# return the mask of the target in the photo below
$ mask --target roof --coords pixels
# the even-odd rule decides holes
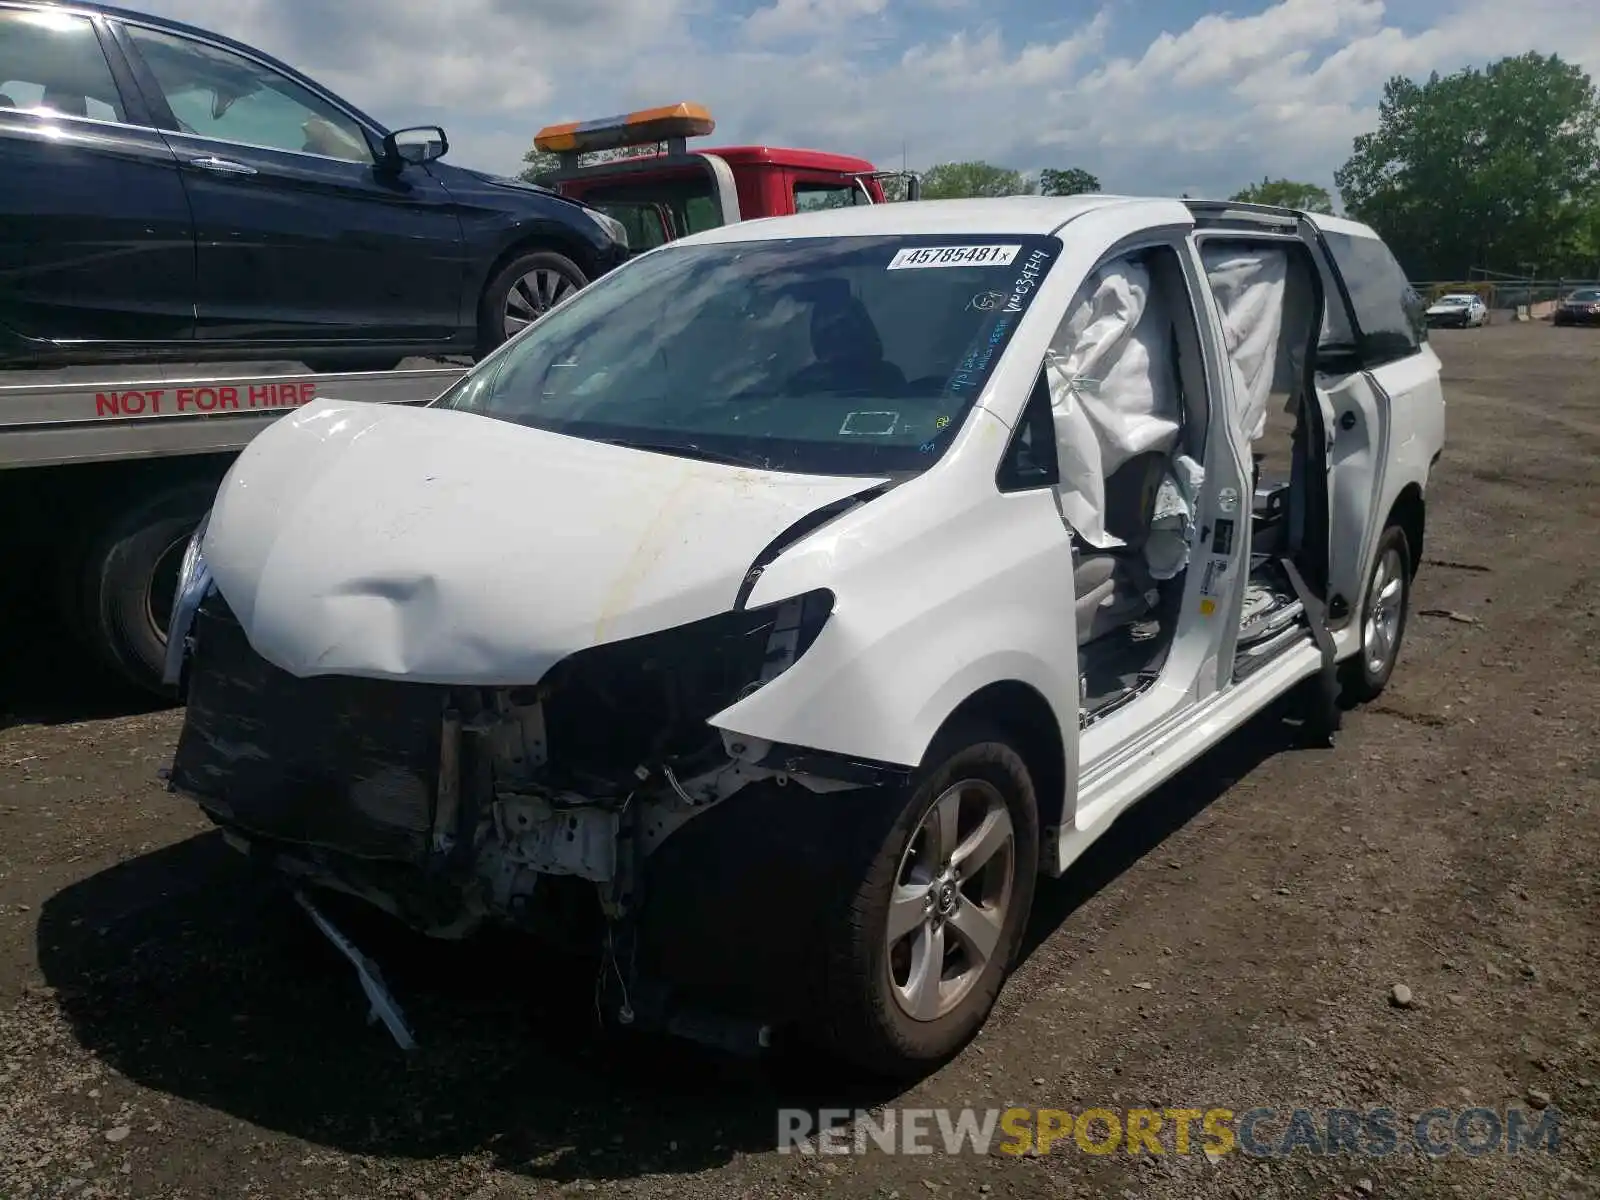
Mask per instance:
[[[1093,195],[1063,197],[1023,196],[1015,197],[916,201],[820,210],[796,215],[753,219],[722,226],[677,240],[673,245],[700,244],[795,237],[824,237],[919,234],[974,234],[1045,235],[1080,215],[1115,207],[1148,206],[1151,225],[1188,224],[1192,219],[1181,201],[1171,199]]]
[[[878,168],[868,160],[854,156],[803,148],[773,147],[762,145],[747,145],[720,147],[702,147],[697,145],[694,152],[716,155],[733,164],[773,164],[808,169],[849,174],[875,172]]]
[[[1351,237],[1378,238],[1377,233],[1369,226],[1351,219],[1333,216],[1328,214],[1310,213],[1308,215],[1315,226],[1323,232]]]

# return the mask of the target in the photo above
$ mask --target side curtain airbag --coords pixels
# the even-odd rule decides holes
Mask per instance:
[[[1058,488],[1066,518],[1086,543],[1102,549],[1123,544],[1105,529],[1105,480],[1135,455],[1154,451],[1169,455],[1176,449],[1182,420],[1174,369],[1168,350],[1171,323],[1144,267],[1128,261],[1117,261],[1095,272],[1058,332],[1046,357],[1060,472]]]
[[[1264,248],[1241,249],[1223,244],[1202,245],[1202,257],[1209,282],[1220,311],[1226,349],[1233,378],[1235,404],[1229,415],[1231,435],[1237,445],[1260,438],[1265,430],[1267,404],[1277,372],[1284,311],[1288,257],[1286,251]]]

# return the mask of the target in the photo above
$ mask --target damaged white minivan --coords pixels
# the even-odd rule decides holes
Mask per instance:
[[[610,1017],[733,1042],[793,1027],[873,1070],[917,1072],[950,1055],[984,1023],[1020,944],[1039,872],[1058,876],[1131,804],[1274,701],[1286,698],[1329,737],[1343,704],[1375,697],[1395,666],[1423,541],[1428,480],[1444,441],[1444,398],[1419,299],[1371,229],[1340,219],[1234,204],[1081,195],[858,207],[726,226],[656,248],[574,295],[424,408],[318,401],[270,425],[234,463],[187,557],[167,670],[186,684],[188,707],[170,778],[245,850],[309,896],[323,887],[357,895],[425,933],[457,938],[490,921],[595,947]]]

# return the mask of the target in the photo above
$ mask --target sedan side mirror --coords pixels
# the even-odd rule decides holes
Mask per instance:
[[[384,160],[394,170],[408,164],[418,165],[441,158],[449,149],[448,137],[441,126],[420,126],[401,129],[388,133],[383,140]]]

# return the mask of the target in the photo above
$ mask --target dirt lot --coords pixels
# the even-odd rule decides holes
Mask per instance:
[[[423,1047],[407,1062],[364,1016],[351,974],[291,907],[250,878],[195,811],[165,794],[157,777],[179,728],[178,712],[135,712],[126,697],[83,684],[59,648],[13,629],[0,735],[0,1196],[504,1197],[560,1194],[700,1196],[1556,1197],[1600,1195],[1600,750],[1600,596],[1600,333],[1530,325],[1436,335],[1448,382],[1450,439],[1431,502],[1428,542],[1400,669],[1382,701],[1348,716],[1337,750],[1296,750],[1280,720],[1263,719],[1130,814],[1080,868],[1043,888],[1031,946],[987,1032],[951,1066],[899,1095],[795,1054],[752,1067],[679,1045],[607,1040],[595,1032],[588,969],[506,943],[443,949],[363,927],[418,1030]],[[1538,1092],[1561,1113],[1559,1153],[1319,1158],[1089,1156],[1067,1142],[1050,1155],[805,1158],[775,1153],[778,1106],[1325,1107],[1423,1109],[1519,1105]],[[1395,983],[1413,992],[1410,1009],[1390,1003]]]

